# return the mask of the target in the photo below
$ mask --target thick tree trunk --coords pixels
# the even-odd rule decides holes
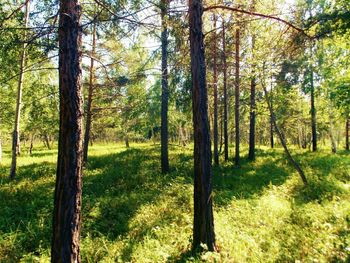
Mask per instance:
[[[346,127],[345,130],[346,128],[345,137],[346,137],[345,140],[346,140],[345,147],[346,150],[349,151],[349,131],[350,121],[350,117],[347,117],[346,123]]]
[[[240,53],[239,55],[240,49],[240,29],[238,28],[236,29],[235,38],[235,44],[236,48],[235,53],[235,69],[236,67],[235,76],[235,165],[239,167],[240,159],[240,135],[239,114],[239,110],[240,104],[239,106],[240,98]]]
[[[82,144],[82,120],[83,112],[82,108],[81,65],[81,45],[82,41],[81,14],[81,6],[78,0],[60,0],[59,44],[59,79],[60,101],[60,126],[58,150],[58,156],[56,182],[54,200],[53,231],[51,253],[51,262],[80,262],[80,240],[81,218],[82,172],[83,149]]]
[[[311,116],[312,134],[312,151],[316,151],[317,149],[317,141],[316,124],[316,117],[315,100],[314,89],[313,70],[311,70]]]
[[[92,104],[94,88],[95,76],[94,62],[94,58],[96,54],[96,33],[97,27],[96,22],[93,23],[92,42],[92,48],[90,62],[89,83],[88,96],[86,114],[85,134],[84,135],[84,145],[83,150],[84,148],[83,157],[83,164],[85,165],[88,161],[88,151],[90,138],[92,121]]]
[[[223,82],[224,102],[224,155],[225,161],[228,161],[228,108],[227,79],[227,71],[226,52],[226,43],[225,24],[223,20],[222,25],[222,36],[223,56]]]
[[[292,164],[299,174],[305,186],[307,185],[307,180],[305,175],[303,171],[299,165],[294,159],[290,153],[287,147],[287,145],[283,136],[277,124],[275,116],[269,99],[268,92],[264,84],[263,87],[266,100],[272,121],[273,125],[283,147],[287,157],[288,161]]]
[[[214,71],[213,69],[214,85],[214,112],[213,131],[214,151],[214,161],[215,165],[219,165],[219,161],[218,142],[218,88],[217,81],[218,83],[217,62],[217,44],[216,37],[217,39],[216,30],[216,16],[214,13],[214,28],[213,49],[213,65]]]
[[[17,166],[17,156],[20,152],[20,141],[19,137],[20,125],[20,119],[22,103],[22,94],[24,74],[24,70],[26,59],[26,53],[27,43],[24,43],[22,49],[20,61],[20,68],[18,84],[16,105],[15,121],[13,133],[12,148],[12,158],[10,174],[10,178],[13,179],[15,178]],[[27,1],[25,9],[24,26],[26,28],[28,27],[29,17],[30,1]],[[26,37],[27,34],[25,29],[24,36],[26,42]]]
[[[195,251],[201,249],[201,244],[205,244],[211,252],[216,250],[214,228],[214,224],[212,204],[212,181],[211,153],[210,130],[208,116],[208,99],[206,83],[206,69],[203,38],[202,23],[203,5],[202,0],[189,0],[190,45],[192,86],[192,104],[193,114],[194,136],[194,216],[193,239],[192,249]]]
[[[162,73],[162,89],[161,112],[161,169],[164,174],[169,172],[168,144],[168,98],[169,94],[168,87],[168,35],[167,21],[168,5],[168,0],[161,0],[161,18],[162,30],[161,34],[162,56],[162,61],[161,65]]]

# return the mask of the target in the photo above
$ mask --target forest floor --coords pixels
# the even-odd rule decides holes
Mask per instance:
[[[232,162],[224,163],[219,167],[214,167],[213,188],[215,227],[217,244],[220,249],[218,253],[207,252],[193,257],[189,252],[191,242],[192,224],[193,167],[192,149],[175,146],[170,146],[170,163],[173,171],[167,175],[160,174],[160,145],[140,144],[127,149],[122,145],[107,144],[91,146],[89,162],[83,176],[83,199],[81,251],[83,262],[302,262],[345,262],[350,260],[350,154],[343,151],[333,155],[326,149],[316,153],[297,151],[296,157],[304,168],[310,183],[308,187],[304,188],[299,177],[288,164],[281,149],[272,150],[267,148],[258,149],[256,161],[248,163],[243,152],[241,168],[235,168]],[[49,262],[51,227],[56,155],[56,150],[37,149],[31,157],[25,154],[19,157],[18,175],[15,181],[8,180],[10,161],[9,148],[5,148],[4,159],[0,167],[0,262]]]

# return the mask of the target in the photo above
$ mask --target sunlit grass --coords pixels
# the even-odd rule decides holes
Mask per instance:
[[[311,185],[304,189],[298,176],[286,161],[281,149],[272,150],[262,147],[257,151],[256,162],[245,161],[246,149],[243,149],[241,168],[235,168],[232,162],[222,163],[220,167],[214,167],[213,187],[215,227],[219,253],[205,253],[193,257],[188,253],[191,244],[192,226],[193,188],[192,169],[193,163],[191,146],[185,148],[172,145],[170,155],[172,170],[168,175],[161,175],[160,168],[160,145],[144,144],[133,144],[129,150],[121,144],[99,144],[90,147],[90,158],[83,177],[83,221],[81,245],[82,258],[84,262],[198,262],[202,261],[219,262],[294,262],[298,260],[306,262],[345,262],[350,259],[350,154],[342,151],[335,155],[324,149],[316,153],[293,149],[306,172]],[[25,151],[18,159],[18,178],[11,182],[8,177],[11,153],[6,148],[3,162],[0,167],[0,262],[49,262],[53,196],[57,151],[38,148],[31,157]]]

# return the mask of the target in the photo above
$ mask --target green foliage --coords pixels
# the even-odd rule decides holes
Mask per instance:
[[[258,150],[256,162],[243,162],[241,169],[234,168],[231,161],[215,168],[213,181],[214,195],[215,227],[219,249],[218,253],[206,252],[194,256],[189,253],[192,231],[192,190],[192,148],[171,147],[170,159],[175,168],[167,175],[161,175],[159,160],[159,147],[141,144],[127,150],[123,146],[110,144],[92,146],[89,163],[84,173],[83,202],[83,221],[81,247],[83,262],[250,262],[293,262],[297,261],[344,262],[350,259],[350,234],[349,230],[350,218],[350,163],[349,153],[343,152],[333,155],[321,150],[317,153],[299,152],[297,157],[306,170],[310,184],[307,188],[303,188],[297,175],[288,165],[281,149],[270,151],[263,148]],[[9,181],[6,175],[10,164],[9,151],[5,148],[5,160],[0,169],[0,262],[49,262],[52,203],[55,175],[56,151],[39,149],[31,156],[21,155],[18,177],[15,181]]]

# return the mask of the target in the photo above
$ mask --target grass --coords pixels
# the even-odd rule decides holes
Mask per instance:
[[[214,193],[215,228],[219,253],[205,252],[193,257],[189,252],[191,242],[192,224],[193,164],[192,149],[172,146],[170,152],[171,173],[163,176],[160,172],[160,147],[142,143],[126,150],[122,144],[91,146],[89,164],[84,172],[81,252],[83,262],[291,262],[350,262],[350,153],[342,152],[335,155],[323,150],[316,153],[298,151],[296,157],[305,169],[310,183],[305,189],[298,176],[287,163],[281,149],[272,150],[265,148],[258,149],[256,161],[250,163],[243,158],[241,168],[235,168],[232,162],[224,163],[219,167],[214,167],[213,189]],[[13,181],[8,180],[10,151],[5,151],[3,162],[0,166],[0,262],[50,262],[50,242],[56,155],[56,150],[38,149],[32,157],[25,154],[18,159],[19,166],[17,179]]]

